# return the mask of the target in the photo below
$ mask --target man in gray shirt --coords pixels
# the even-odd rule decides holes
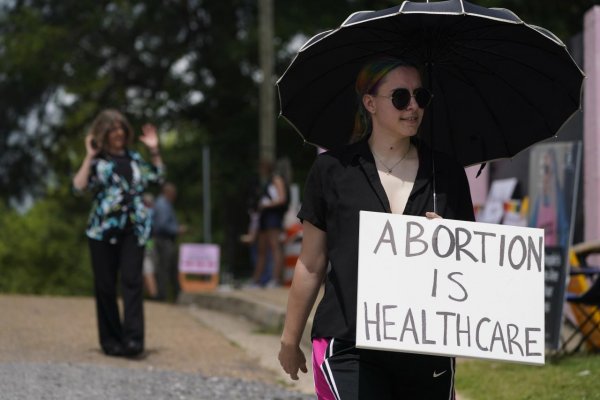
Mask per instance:
[[[179,293],[178,273],[177,264],[177,250],[176,239],[178,235],[186,231],[186,227],[178,223],[173,207],[173,204],[177,196],[177,191],[176,187],[173,183],[167,182],[163,185],[161,194],[157,199],[154,207],[153,226],[153,230],[157,260],[156,278],[158,292],[156,297],[160,300],[166,300],[171,297],[176,300]]]

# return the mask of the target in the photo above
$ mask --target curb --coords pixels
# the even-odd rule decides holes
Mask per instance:
[[[284,307],[272,304],[258,299],[252,298],[248,295],[235,291],[230,291],[226,292],[186,293],[180,293],[177,303],[183,305],[189,305],[193,304],[203,308],[225,313],[246,318],[257,325],[265,331],[279,335],[282,331],[285,320],[286,311]],[[302,338],[301,344],[310,348],[311,346],[310,334],[312,327],[312,318],[308,319]]]
[[[195,304],[201,307],[213,310],[246,317],[251,321],[270,331],[281,331],[285,318],[285,312],[282,308],[266,302],[254,299],[250,299],[245,296],[238,295],[233,291],[228,293],[182,293],[178,299],[178,303],[186,305]]]

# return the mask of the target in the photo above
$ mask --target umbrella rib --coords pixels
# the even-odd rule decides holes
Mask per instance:
[[[344,68],[345,65],[336,65],[318,76],[314,77],[307,81],[303,82],[304,86],[310,85],[326,77],[331,73],[333,73],[338,70]],[[347,65],[349,63],[355,62],[356,60],[369,58],[371,56],[376,53],[372,52],[370,53],[361,55],[345,60]],[[293,101],[288,100],[286,107],[293,103]],[[295,69],[302,68],[298,64]],[[350,45],[343,47],[351,47]],[[289,71],[292,72],[294,71]]]
[[[500,75],[486,68],[477,60],[459,52],[455,49],[453,49],[456,55],[465,59],[472,63],[476,64],[482,69],[476,72],[482,72],[491,73],[500,79],[508,87],[532,107],[538,115],[540,115],[542,120],[550,132],[552,131],[539,109],[535,104],[528,100],[528,98],[521,93],[516,86],[512,84]],[[484,97],[478,87],[461,71],[454,71],[450,69],[445,69],[450,73],[454,74],[457,79],[461,79],[457,75],[461,76],[463,81],[471,87],[475,89],[496,126],[501,128],[498,120],[494,115],[487,103],[483,101]],[[497,56],[500,59],[508,59],[536,72],[548,80],[554,81],[550,76],[542,72],[514,57],[508,57],[487,49],[477,49],[477,51],[486,53]],[[504,134],[501,134],[505,147],[509,154],[512,154]],[[465,49],[473,50],[473,48],[458,41],[457,43]],[[567,89],[560,85],[560,89],[567,94],[567,96],[573,100]],[[524,44],[517,41],[504,41],[516,44]],[[551,132],[554,134],[557,132]]]
[[[528,97],[523,94],[518,88],[509,81],[505,79],[500,75],[494,73],[494,75],[500,79],[505,85],[505,86],[509,88],[531,107],[540,118],[543,122],[547,130],[553,134],[557,133],[552,131],[552,127],[548,123],[544,117],[544,115],[536,104],[530,101]],[[484,98],[479,90],[477,90],[478,95],[483,101],[483,97]]]
[[[505,136],[501,125],[499,119],[495,115],[493,111],[485,100],[485,98],[479,87],[472,82],[468,77],[468,76],[460,71],[447,70],[447,72],[452,74],[458,79],[462,81],[470,87],[474,89],[478,96],[481,100],[481,102],[488,111],[489,116],[493,122],[498,128],[504,143],[505,150],[512,155],[512,152],[510,148],[509,143]],[[482,143],[482,151],[485,157],[484,157],[487,161],[487,155],[484,153],[487,153],[482,135],[478,129],[478,132],[480,139],[480,143]]]
[[[313,129],[317,121],[320,120],[321,116],[324,114],[327,107],[322,107],[316,114],[311,123],[308,132],[312,132]],[[330,99],[336,99],[340,97],[340,95],[344,93],[348,86],[353,86],[353,82],[352,84],[348,84],[343,87],[342,89],[338,90],[336,94],[335,95],[330,97]],[[334,101],[329,101],[328,105],[334,104]]]
[[[500,132],[503,132],[502,128],[498,119],[486,101],[484,101],[484,97],[478,86],[473,83],[468,77],[468,76],[460,71],[447,70],[447,72],[454,75],[456,79],[463,81],[466,84],[474,89],[481,100],[481,102],[488,111],[489,116],[493,122],[498,128]],[[479,129],[477,132],[479,136],[481,145],[482,153],[484,155],[484,159],[488,159],[486,148],[484,144],[484,139]],[[504,133],[501,134],[505,149],[508,153],[512,153],[509,147],[509,143],[506,139]],[[453,146],[453,151],[456,153],[454,142],[452,142]],[[451,131],[452,136],[455,137],[455,132]],[[446,103],[446,110],[448,107],[446,100],[443,101]],[[439,84],[440,88],[443,85]]]
[[[489,55],[497,56],[499,60],[508,60],[531,70],[550,81],[556,81],[551,76],[537,69],[533,66],[529,64],[524,62],[520,59],[515,57],[510,56],[487,49],[470,47],[460,43],[463,49],[465,49],[482,53],[485,53]],[[460,53],[457,49],[453,49],[455,54],[458,54],[465,57],[465,53]],[[473,61],[473,59],[468,57],[469,61]]]
[[[513,45],[519,45],[525,48],[532,48],[546,53],[551,55],[555,55],[555,53],[547,49],[536,46],[533,46],[527,42],[511,39],[500,39],[480,37],[474,38],[472,39],[468,37],[464,38],[458,38],[456,37],[460,36],[464,33],[471,33],[473,32],[489,30],[489,27],[475,28],[458,32],[448,36],[443,34],[447,30],[443,30],[439,27],[435,27],[438,33],[437,37],[443,37],[447,39],[448,37],[457,39],[451,40],[450,41],[455,44],[462,45],[466,48],[470,48],[464,45],[465,42],[480,41],[504,43],[509,43]],[[398,32],[393,29],[354,26],[358,29],[364,29],[372,33],[379,31],[392,34]],[[395,19],[390,21],[402,31],[399,19]],[[365,44],[376,43],[381,43],[381,34],[379,39],[366,42],[361,42]],[[398,43],[390,40],[383,40],[384,43]],[[459,21],[453,25],[460,25]]]
[[[478,52],[482,52],[496,56],[500,59],[508,60],[534,71],[547,80],[551,81],[555,81],[552,77],[542,71],[541,71],[517,58],[513,57],[509,57],[500,53],[487,49],[476,49]],[[393,49],[396,42],[389,40],[375,40],[361,42],[360,44],[367,47],[371,44],[391,44],[389,50]],[[378,50],[363,54],[350,60],[352,62],[361,58],[367,58],[374,54],[385,52],[387,50]],[[561,85],[557,85],[557,87],[564,91],[574,104],[578,104],[578,100],[573,98],[571,94]],[[465,43],[456,42],[457,47],[461,47],[468,50],[474,50],[473,48],[464,44]],[[343,67],[343,65],[339,65],[327,71],[327,74]],[[474,60],[455,50],[454,53],[462,56],[470,61]],[[406,51],[402,52],[405,53],[409,52],[413,48],[418,48],[418,46],[412,46],[410,47],[406,46]],[[337,47],[339,48],[345,47],[353,47],[357,45],[357,42],[346,46]]]
[[[323,74],[305,83],[305,85],[312,84],[318,80],[339,69],[343,68],[343,65],[336,65]],[[372,55],[381,53],[382,49],[377,51],[372,51],[350,59],[346,60],[346,63],[353,62],[360,59],[369,59]],[[309,132],[312,130],[317,122],[324,113],[326,108],[324,107],[316,114],[312,121],[310,125]],[[392,45],[388,50],[394,49],[393,42],[390,41],[374,40],[367,42],[362,42],[359,44],[364,45],[374,43],[389,43]],[[332,98],[337,98],[346,91],[346,90],[350,85],[346,85],[338,91]],[[344,46],[337,47],[339,48],[345,47],[355,47],[357,43],[355,43]],[[288,102],[287,106],[289,106],[294,102]],[[317,53],[319,54],[314,54],[315,57],[321,53]]]
[[[513,39],[497,39],[493,37],[483,37],[475,35],[478,31],[489,32],[491,26],[482,26],[482,27],[453,31],[451,26],[446,28],[439,26],[432,26],[434,27],[422,29],[425,33],[427,31],[433,32],[433,29],[440,33],[439,37],[448,38],[457,38],[451,41],[475,40],[482,41],[498,41],[508,43],[518,44],[538,49],[538,47],[532,46],[527,42]],[[367,32],[372,33],[379,31],[389,34],[407,33],[411,30],[406,31],[398,19],[388,21],[394,25],[391,28],[381,27],[355,25],[338,31],[343,32],[348,29],[352,28],[354,30],[363,30]],[[496,27],[503,28],[508,26],[497,25]],[[458,26],[461,22],[457,22],[452,26]],[[549,40],[547,37],[540,33],[539,35]],[[466,36],[463,34],[471,34],[471,36]],[[553,45],[558,46],[554,41]]]
[[[299,135],[302,138],[303,142],[311,145],[317,148],[321,147],[323,147],[315,143],[308,141],[303,134],[300,129],[298,129],[296,125],[289,119],[284,115],[282,113],[280,116],[288,123],[292,126],[292,127]]]
[[[528,97],[524,96],[515,85],[511,84],[508,80],[504,79],[503,76],[484,68],[484,66],[474,59],[459,53],[457,55],[466,59],[471,62],[479,65],[483,70],[491,73],[504,83],[506,87],[510,88],[515,93],[528,104],[531,106],[531,107],[541,118],[548,130],[548,131],[552,131],[551,127],[548,124],[543,114],[536,105],[529,100]],[[557,132],[552,132],[553,135]]]
[[[478,52],[482,52],[496,56],[500,59],[509,60],[529,69],[533,70],[543,76],[548,80],[555,81],[552,77],[542,71],[537,70],[536,68],[515,57],[511,57],[488,49],[478,48],[474,48],[458,41],[453,43],[457,47],[461,47],[468,50],[474,50]],[[392,40],[373,39],[373,40],[360,42],[360,45],[367,47],[374,44],[388,44],[391,46],[387,49],[380,49],[376,51],[371,51],[350,60],[351,62],[361,58],[366,58],[374,54],[382,53],[386,51],[394,48],[397,42]],[[330,52],[332,49],[325,49],[321,52],[314,54],[309,58],[318,57],[324,53]],[[355,42],[344,46],[337,47],[336,49],[341,49],[345,47],[355,47],[359,44]],[[404,46],[407,50],[403,53],[409,52],[410,49],[418,48],[420,46]],[[329,70],[328,72],[332,72],[344,66],[337,66]],[[504,43],[523,44],[522,42],[511,41],[507,41]],[[577,101],[567,92],[572,101],[576,103]],[[533,48],[540,50],[537,46]],[[437,60],[438,62],[443,60]]]
[[[454,44],[462,45],[466,48],[470,48],[464,45],[463,42],[474,41],[482,41],[508,43],[516,45],[520,45],[527,48],[534,48],[545,52],[552,55],[553,53],[543,48],[532,46],[525,42],[514,40],[503,39],[503,40],[491,38],[479,38],[475,39],[463,38],[451,40]],[[362,29],[368,31],[371,35],[377,32],[390,33],[396,33],[398,32],[392,29],[377,28],[358,26],[352,26],[356,30],[360,30]],[[395,44],[399,41],[387,40],[381,35],[378,34],[379,38],[360,42],[361,45],[368,45],[386,43]],[[331,52],[330,47],[318,52],[314,52],[309,58],[317,57],[324,53]],[[344,46],[337,47],[336,49],[355,46],[359,44],[355,41]],[[445,37],[447,42],[448,35],[447,37],[441,33],[447,32],[438,27],[437,32],[439,32],[438,37]],[[401,30],[401,26],[398,20],[397,19],[389,21]],[[458,34],[454,34],[451,37],[457,38]],[[473,32],[480,29],[472,29]],[[469,32],[467,31],[463,31],[460,33]],[[333,33],[331,36],[335,36]]]
[[[469,34],[469,36],[465,36],[465,39],[474,38],[477,40],[501,40],[499,39],[476,36],[477,32],[482,32],[489,33],[490,28],[509,29],[514,29],[526,28],[530,31],[535,31],[538,36],[542,36],[544,39],[552,42],[554,46],[565,47],[564,43],[559,40],[557,41],[534,27],[526,23],[518,24],[505,22],[492,25],[483,25],[479,27],[473,27],[466,29],[453,31],[453,36],[465,34]],[[534,47],[525,42],[517,41],[513,40],[512,42],[517,43],[524,44],[529,47]],[[461,24],[461,20],[449,26],[450,28],[455,27]],[[452,32],[452,28],[447,30]],[[504,38],[502,41],[506,41]]]
[[[440,96],[443,100],[445,109],[448,110],[448,102],[446,99],[445,92],[446,92],[442,84],[438,82],[441,92],[441,96]],[[452,146],[452,151],[456,158],[457,153],[456,151],[456,147],[454,144],[454,140],[451,140],[450,142]],[[455,133],[451,128],[452,124],[448,124],[449,128],[449,131],[453,139],[455,138]],[[430,79],[434,79],[431,76]],[[446,114],[449,115],[448,111]],[[433,121],[430,123],[433,124]]]

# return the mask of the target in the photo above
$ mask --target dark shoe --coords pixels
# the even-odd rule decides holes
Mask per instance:
[[[144,347],[142,343],[135,341],[128,341],[125,345],[123,349],[123,354],[125,357],[129,357],[134,358],[140,356],[144,351]]]
[[[117,343],[114,344],[104,345],[103,344],[102,349],[105,354],[109,356],[123,356],[124,354],[124,349],[122,345]]]

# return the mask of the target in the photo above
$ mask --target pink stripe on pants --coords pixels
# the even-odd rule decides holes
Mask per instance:
[[[331,340],[330,338],[314,338],[312,341],[312,347],[313,353],[312,355],[313,371],[315,390],[318,400],[336,400],[334,395],[325,377],[321,366],[323,363],[328,345]]]

